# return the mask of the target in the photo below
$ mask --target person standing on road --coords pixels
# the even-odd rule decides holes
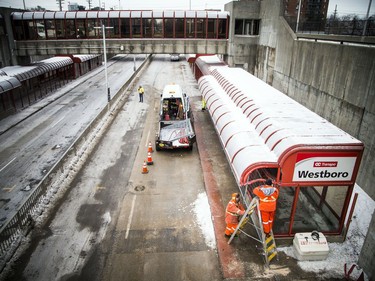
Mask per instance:
[[[264,185],[256,187],[253,191],[254,195],[258,196],[259,200],[259,209],[261,214],[264,233],[265,233],[268,238],[272,229],[276,207],[277,200],[279,195],[279,190],[274,187],[271,179],[267,179]]]
[[[139,102],[142,102],[143,104],[143,99],[144,91],[143,87],[140,85],[138,89],[139,97]]]
[[[237,193],[233,193],[231,199],[228,204],[226,208],[225,220],[226,224],[225,237],[230,237],[233,233],[237,227],[240,220],[240,216],[242,216],[245,212],[245,210],[243,206],[240,202],[240,195]]]

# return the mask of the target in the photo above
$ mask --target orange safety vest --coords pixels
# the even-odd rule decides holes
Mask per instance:
[[[239,220],[239,216],[244,214],[245,210],[241,203],[236,203],[235,199],[231,199],[233,200],[230,200],[226,208],[225,221],[228,224],[238,224]]]
[[[253,191],[254,194],[259,197],[259,210],[262,211],[266,211],[271,212],[276,210],[276,202],[279,195],[279,191],[277,188],[270,186],[264,185],[266,186],[260,186],[255,188]]]

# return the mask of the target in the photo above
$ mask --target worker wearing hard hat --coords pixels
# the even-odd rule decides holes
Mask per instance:
[[[259,200],[259,209],[261,214],[264,233],[269,236],[272,229],[276,207],[276,202],[278,198],[279,194],[279,190],[274,187],[271,179],[267,179],[264,185],[256,187],[253,191],[254,195],[258,196]]]
[[[237,193],[233,193],[231,199],[228,204],[226,208],[225,220],[226,224],[225,236],[230,237],[233,233],[237,227],[241,216],[245,213],[245,210],[243,206],[240,202],[240,195]]]

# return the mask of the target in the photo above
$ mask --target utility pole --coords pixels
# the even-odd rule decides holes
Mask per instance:
[[[368,22],[369,14],[372,2],[372,0],[369,0],[368,10],[367,11],[366,18],[362,34],[362,36],[365,36]]]
[[[64,0],[57,0],[57,2],[59,6],[59,11],[62,11],[62,4],[64,4]]]
[[[337,12],[337,5],[336,3],[333,17],[334,20],[336,20]]]
[[[297,19],[296,30],[296,34],[298,32],[299,24],[300,16],[301,4],[301,0],[299,0],[298,11]]]
[[[111,29],[114,27],[105,27],[105,26],[103,23],[101,27],[93,27],[96,29],[102,29],[103,43],[104,62],[105,66],[104,65],[105,75],[105,86],[107,95],[108,105],[108,110],[109,108],[109,104],[111,100],[110,87],[109,89],[108,83],[107,64],[106,44],[106,40],[105,33],[106,29]]]

